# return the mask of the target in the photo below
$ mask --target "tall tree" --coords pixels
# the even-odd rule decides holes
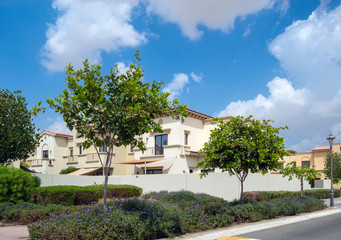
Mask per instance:
[[[333,183],[336,184],[340,182],[341,180],[341,153],[335,152],[334,151],[332,155],[333,167]],[[325,158],[325,167],[324,172],[327,177],[330,178],[331,174],[330,153],[328,153]]]
[[[112,159],[114,147],[126,146],[133,142],[136,146],[142,150],[146,149],[144,143],[135,137],[151,131],[162,132],[162,127],[153,120],[157,117],[164,116],[170,116],[176,119],[183,119],[186,114],[186,105],[180,105],[179,99],[167,100],[170,93],[162,92],[162,88],[163,82],[159,81],[148,82],[142,81],[144,73],[140,65],[136,63],[140,61],[138,50],[135,55],[135,58],[128,71],[124,73],[119,72],[117,64],[113,70],[112,68],[109,75],[101,76],[101,65],[94,65],[90,66],[87,60],[83,63],[84,68],[76,71],[70,63],[67,69],[66,83],[67,87],[57,98],[47,100],[50,107],[61,113],[65,122],[70,130],[74,129],[78,132],[79,136],[85,138],[83,145],[84,149],[94,145],[104,170],[105,181],[104,194],[104,205],[106,207],[108,174]],[[103,146],[106,153],[106,159],[101,159],[99,152],[99,148]]]
[[[21,96],[19,91],[11,92],[6,89],[0,89],[0,164],[8,164],[13,161],[25,159],[31,155],[34,151],[39,137],[36,133],[35,124],[32,122],[33,118],[32,112],[27,109],[27,105],[25,97]]]
[[[303,180],[310,181],[308,182],[312,181],[317,178],[320,174],[314,169],[310,168],[307,166],[296,166],[296,162],[294,161],[292,162],[287,164],[280,172],[283,176],[284,177],[288,176],[289,178],[289,182],[294,177],[300,180],[301,188],[301,196],[302,198],[304,193],[303,186]]]
[[[289,154],[284,148],[284,139],[278,136],[280,130],[285,128],[281,127],[277,128],[270,125],[271,120],[265,120],[261,121],[253,119],[252,116],[245,118],[241,116],[233,117],[226,121],[215,119],[210,123],[218,125],[211,132],[209,141],[205,143],[203,147],[200,151],[203,154],[204,160],[198,163],[197,167],[204,169],[210,169],[219,168],[224,172],[228,171],[230,175],[236,175],[240,181],[241,187],[241,192],[240,199],[243,200],[243,184],[249,172],[254,173],[261,171],[264,174],[271,170],[275,170],[278,164],[278,160]],[[207,171],[201,172],[201,177],[207,175]]]

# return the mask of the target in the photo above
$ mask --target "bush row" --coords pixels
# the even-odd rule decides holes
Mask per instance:
[[[104,185],[95,185],[93,186],[87,186],[83,187],[79,186],[55,186],[43,187],[37,188],[32,191],[32,201],[37,204],[47,205],[50,204],[57,204],[69,206],[76,205],[87,205],[93,202],[97,202],[103,195],[104,189]],[[125,198],[141,196],[142,192],[142,189],[138,187],[130,185],[108,185],[107,190],[107,198]]]
[[[275,199],[289,197],[299,197],[301,193],[299,192],[301,191],[258,191],[254,192],[248,192],[244,193],[244,199],[252,201],[269,201]],[[323,199],[330,198],[330,189],[311,189],[309,190],[304,190],[304,196],[320,199]],[[340,197],[341,195],[341,190],[339,189],[334,189],[334,197]]]
[[[212,229],[220,227],[225,227],[235,222],[246,222],[272,218],[279,216],[292,215],[303,212],[308,212],[323,209],[324,205],[323,201],[311,198],[286,198],[263,202],[242,202],[236,201],[230,203],[210,196],[195,194],[187,192],[167,193],[160,194],[145,195],[143,199],[133,199],[119,200],[109,204],[105,212],[103,206],[99,204],[83,207],[78,211],[51,217],[48,219],[28,225],[31,239],[151,239],[171,237],[182,234]],[[199,200],[191,206],[192,198]],[[207,201],[208,197],[213,200],[210,205]]]

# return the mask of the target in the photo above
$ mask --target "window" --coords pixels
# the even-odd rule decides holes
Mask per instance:
[[[49,157],[49,151],[47,150],[43,150],[43,159],[48,159]]]
[[[302,161],[302,167],[306,166],[310,167],[310,161]]]
[[[130,152],[134,152],[135,143],[130,143]]]
[[[193,173],[193,169],[191,169],[190,168],[189,173]]]
[[[188,140],[189,134],[185,132],[184,135],[184,145],[188,145]]]
[[[166,134],[162,135],[159,135],[155,136],[155,155],[163,155],[164,153],[164,146],[168,145],[168,135]]]
[[[146,174],[162,174],[162,169],[152,169],[148,170],[147,168]]]
[[[82,154],[82,145],[80,145],[79,148],[79,154]]]
[[[283,163],[281,163],[277,165],[277,170],[279,170],[283,169]]]
[[[104,145],[99,148],[99,152],[107,152],[107,147],[108,146]]]
[[[73,149],[71,147],[70,151],[70,155],[72,158],[73,154]]]

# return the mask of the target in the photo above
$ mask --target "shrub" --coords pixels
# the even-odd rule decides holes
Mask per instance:
[[[9,203],[4,203],[0,204],[0,210],[1,214],[0,216],[0,220],[4,222],[22,224],[27,224],[50,218],[50,215],[68,214],[73,211],[79,210],[79,207],[68,207],[60,205],[49,205],[45,206],[37,204],[26,202],[22,202],[17,204]]]
[[[136,186],[130,185],[109,185],[108,183],[107,188],[107,197],[110,198],[128,198],[137,197],[141,196],[143,189]],[[104,185],[95,185],[98,189],[100,192],[101,196],[103,196],[104,190]]]
[[[103,195],[104,187],[103,185],[96,185],[94,186],[87,186],[83,187],[79,186],[51,186],[45,187],[35,188],[32,193],[32,201],[35,203],[44,205],[53,204],[59,204],[68,206],[77,205],[87,205],[93,202],[97,202]],[[128,198],[142,195],[142,189],[135,186],[129,185],[108,185],[108,189],[107,193],[109,198]]]
[[[246,200],[255,201],[269,201],[275,199],[290,197],[299,197],[300,195],[300,191],[259,191],[255,192],[248,192],[244,193],[244,197]],[[308,190],[304,190],[304,196],[309,197],[320,199],[323,199],[330,198],[330,189],[312,189]],[[340,197],[341,193],[341,190],[337,189],[334,189],[334,197]]]
[[[77,170],[78,169],[73,166],[69,166],[68,168],[64,169],[61,170],[59,174],[67,174],[73,172]]]
[[[227,202],[220,199],[209,196],[202,198],[202,194],[196,194],[182,191],[180,192],[168,193],[164,192],[147,194],[143,195],[147,200],[132,199],[118,200],[108,205],[107,211],[104,211],[103,206],[99,204],[83,207],[77,211],[72,213],[55,216],[51,216],[49,219],[29,225],[29,231],[32,239],[152,239],[170,237],[177,235],[211,229],[219,227],[225,227],[234,222],[243,222],[258,221],[264,219],[274,218],[278,216],[291,215],[303,212],[314,211],[325,207],[323,201],[311,198],[285,198],[262,202],[250,202],[242,201]],[[202,204],[196,204],[189,206],[189,204],[194,198],[199,200]],[[205,201],[210,198],[216,201],[211,204],[205,204]],[[179,205],[188,205],[183,207]],[[183,194],[183,198],[179,197]],[[164,199],[158,200],[154,198]]]
[[[31,174],[20,169],[14,168],[5,167],[0,165],[0,202],[13,202],[13,203],[21,201],[27,201],[30,199],[31,193],[33,189],[37,184],[37,182],[35,178],[31,176]]]

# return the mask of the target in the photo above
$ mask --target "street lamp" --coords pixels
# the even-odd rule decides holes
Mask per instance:
[[[333,207],[334,207],[334,202],[333,185],[333,169],[332,156],[332,152],[333,140],[336,138],[331,134],[333,133],[330,133],[328,138],[326,139],[329,141],[330,149],[330,158],[331,174],[331,187],[330,202],[330,206]]]

